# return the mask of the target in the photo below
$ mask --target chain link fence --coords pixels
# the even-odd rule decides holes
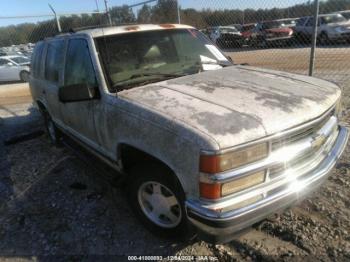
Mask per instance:
[[[241,0],[233,1],[225,0],[221,1],[217,0],[208,1],[202,0],[191,1],[183,0],[137,0],[125,1],[125,5],[115,5],[115,2],[124,3],[120,1],[90,0],[96,3],[96,9],[91,12],[79,14],[62,14],[52,8],[53,12],[43,15],[36,15],[26,14],[22,17],[0,16],[0,55],[21,55],[29,57],[35,43],[41,39],[56,35],[59,31],[68,32],[73,29],[86,28],[97,26],[142,23],[181,23],[191,25],[199,29],[205,34],[238,64],[246,63],[250,65],[304,74],[312,73],[316,76],[322,77],[337,82],[344,86],[350,86],[350,20],[350,0],[305,1],[297,0],[269,0],[249,1]],[[310,58],[314,55],[314,65]]]

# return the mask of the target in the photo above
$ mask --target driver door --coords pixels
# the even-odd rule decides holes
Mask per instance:
[[[75,136],[87,144],[95,148],[97,147],[97,139],[94,116],[95,109],[100,100],[96,99],[91,100],[68,102],[64,103],[60,102],[60,109],[64,124],[66,129]],[[74,38],[69,40],[66,54],[64,76],[64,86],[72,86],[82,84],[93,86],[98,86],[95,73],[90,54],[87,40],[82,38]]]

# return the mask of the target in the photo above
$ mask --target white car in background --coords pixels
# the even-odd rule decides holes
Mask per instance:
[[[350,20],[350,10],[347,10],[343,11],[336,12],[340,14],[348,20]]]
[[[342,15],[338,13],[333,14],[324,14],[319,16],[318,22],[317,27],[318,25],[317,35],[319,43],[323,45],[338,41],[346,41],[350,43],[350,22]],[[295,29],[296,37],[303,41],[310,41],[313,32],[314,18],[310,16],[311,17],[304,17],[299,19],[296,25]]]
[[[1,56],[0,59],[0,81],[21,81],[26,82],[29,80],[30,70],[30,59],[24,56],[12,55],[14,56]]]

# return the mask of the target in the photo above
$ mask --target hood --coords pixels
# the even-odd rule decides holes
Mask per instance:
[[[337,27],[341,26],[350,27],[350,21],[343,21],[345,22],[331,23],[327,24],[327,26],[332,27]]]
[[[335,104],[341,93],[340,89],[336,85],[326,81],[310,77],[269,70],[265,70],[252,67],[234,66],[214,71],[210,71],[199,74],[182,77],[120,92],[117,96],[142,105],[162,114],[166,117],[190,126],[199,132],[204,133],[216,141],[219,149],[227,148],[261,138],[291,128],[318,117]]]

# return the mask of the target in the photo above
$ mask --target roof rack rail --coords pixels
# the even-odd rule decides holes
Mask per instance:
[[[75,33],[82,30],[91,29],[106,27],[111,27],[111,25],[107,24],[102,24],[100,25],[95,25],[87,26],[72,28],[69,29],[69,33]]]
[[[121,26],[134,25],[139,23],[120,23],[116,25],[105,24],[97,25],[86,26],[73,28],[69,29],[68,33],[75,33],[82,30],[91,29],[103,28],[106,27]]]

